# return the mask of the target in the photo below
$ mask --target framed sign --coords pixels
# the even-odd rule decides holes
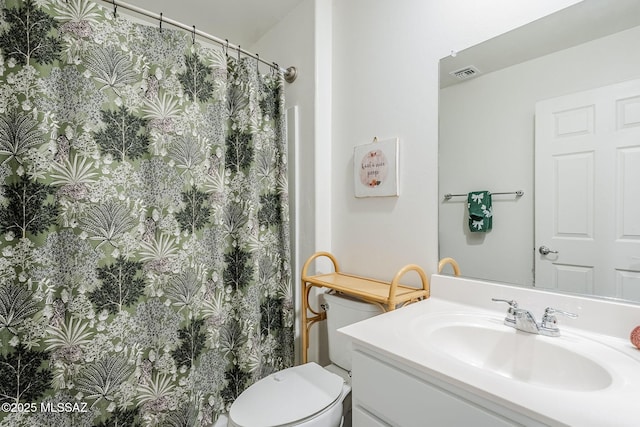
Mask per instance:
[[[398,160],[399,142],[396,137],[395,139],[380,141],[376,140],[372,143],[354,147],[354,171],[355,197],[374,197],[399,196],[398,173],[399,175]]]

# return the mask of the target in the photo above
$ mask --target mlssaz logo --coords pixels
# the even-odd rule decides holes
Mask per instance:
[[[84,413],[88,412],[87,407],[87,403],[81,402],[73,402],[75,403],[67,402],[66,403],[60,402],[55,403],[53,402],[41,402],[40,405],[40,412],[49,413]]]

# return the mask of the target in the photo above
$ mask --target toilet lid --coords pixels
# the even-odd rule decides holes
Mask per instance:
[[[315,363],[311,362],[303,365],[297,366],[280,371],[265,377],[248,388],[235,400],[230,409],[229,416],[235,425],[243,427],[261,427],[285,425],[314,415],[333,403],[341,395],[343,382],[342,378],[324,369]]]

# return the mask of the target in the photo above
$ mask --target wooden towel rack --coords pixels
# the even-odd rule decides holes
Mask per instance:
[[[386,311],[394,310],[398,305],[402,306],[410,303],[429,298],[430,294],[429,281],[424,271],[419,265],[409,264],[400,269],[390,282],[367,278],[341,272],[336,258],[330,252],[317,252],[308,258],[301,271],[302,297],[301,333],[302,337],[302,363],[306,363],[309,343],[309,329],[315,323],[326,319],[326,313],[322,310],[318,312],[311,308],[309,302],[309,295],[312,287],[322,287],[331,289],[344,294],[356,297],[370,303],[376,304]],[[327,257],[333,264],[334,272],[310,276],[307,272],[311,263],[319,257]],[[400,279],[409,271],[416,271],[422,281],[422,288],[413,287],[400,284]]]

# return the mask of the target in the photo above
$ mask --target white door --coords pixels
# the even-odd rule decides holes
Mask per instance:
[[[536,106],[535,147],[535,283],[537,287],[616,297],[640,301],[640,79],[538,102]],[[542,255],[545,247],[551,252]]]

